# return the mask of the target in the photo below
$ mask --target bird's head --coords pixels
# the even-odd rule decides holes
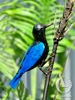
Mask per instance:
[[[43,40],[41,39],[45,38],[45,29],[52,24],[42,25],[44,24],[36,24],[33,28],[33,35],[36,41],[37,40]]]

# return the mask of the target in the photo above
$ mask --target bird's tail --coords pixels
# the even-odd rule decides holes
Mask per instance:
[[[22,74],[18,74],[20,73],[16,74],[14,78],[13,78],[9,84],[13,89],[17,89],[16,88],[22,76]]]

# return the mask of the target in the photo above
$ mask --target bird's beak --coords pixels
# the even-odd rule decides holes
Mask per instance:
[[[50,24],[43,25],[46,27],[44,28],[46,28],[54,24],[52,23]]]

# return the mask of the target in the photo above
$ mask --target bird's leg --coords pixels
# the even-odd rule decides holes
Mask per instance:
[[[40,65],[40,67],[43,67],[46,63],[46,61],[43,61]]]
[[[47,76],[47,73],[41,68],[43,67],[39,67],[39,68],[43,73],[44,74]]]
[[[54,55],[50,55],[52,56],[50,57],[45,61],[44,61],[41,63],[39,68],[46,76],[52,71],[50,67],[46,73],[42,68],[51,58],[55,56],[55,53]]]
[[[48,58],[45,62],[44,60],[40,65],[39,68],[43,73],[44,74],[47,76],[47,74],[42,68],[51,58],[52,57]],[[49,73],[49,72],[48,71],[48,73]]]
[[[45,61],[44,61],[40,64],[39,68],[43,73],[43,74],[47,75],[47,73],[42,69],[43,65],[47,62]]]
[[[43,61],[40,65],[40,67],[42,67],[52,58],[50,57],[45,61]]]
[[[46,73],[42,68],[43,67],[39,67],[39,68],[43,73],[44,74],[47,76],[51,71],[52,73],[52,69],[50,67]]]
[[[50,55],[52,56],[50,57],[45,61],[43,61],[40,65],[39,69],[47,76],[52,70],[51,71],[50,67],[46,73],[42,68],[51,58],[55,56],[55,54],[52,54],[54,55]]]

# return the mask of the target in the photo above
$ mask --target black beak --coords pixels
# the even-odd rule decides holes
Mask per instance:
[[[46,28],[50,26],[54,24],[52,23],[51,24],[47,24],[43,26]]]

